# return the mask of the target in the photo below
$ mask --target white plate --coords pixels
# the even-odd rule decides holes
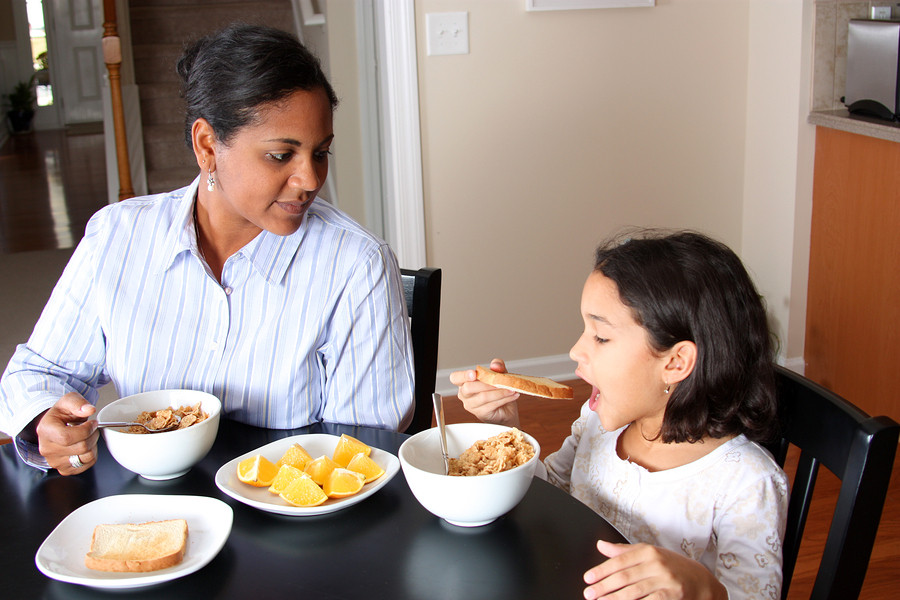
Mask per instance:
[[[39,570],[47,576],[60,581],[98,588],[123,589],[145,587],[182,577],[201,569],[214,558],[225,544],[232,528],[233,510],[225,503],[211,497],[170,495],[135,495],[107,496],[82,506],[69,514],[51,533],[36,552],[35,562]],[[93,530],[98,524],[137,523],[169,519],[184,518],[188,524],[188,544],[182,562],[172,567],[145,573],[120,573],[99,571],[86,568],[83,557],[89,551]]]
[[[281,439],[244,454],[223,465],[216,473],[215,482],[222,492],[243,503],[263,511],[290,516],[309,516],[325,514],[340,510],[356,504],[374,493],[394,477],[400,469],[398,458],[391,453],[372,447],[370,458],[385,470],[384,474],[375,481],[365,484],[360,492],[349,497],[326,500],[323,504],[313,507],[298,507],[290,504],[264,487],[258,488],[242,482],[237,478],[237,465],[241,460],[259,454],[274,462],[280,459],[288,448],[295,443],[301,444],[314,459],[324,454],[331,458],[340,436],[325,434],[306,434]]]

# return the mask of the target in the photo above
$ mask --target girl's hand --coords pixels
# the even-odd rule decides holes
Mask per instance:
[[[512,426],[519,426],[519,419],[516,401],[519,397],[519,393],[495,387],[477,380],[475,369],[452,372],[450,378],[451,383],[459,387],[458,396],[463,403],[465,409],[483,422]],[[491,370],[502,373],[507,372],[504,361],[500,359],[493,359],[490,366]]]
[[[68,393],[60,398],[55,405],[45,412],[36,427],[40,454],[47,460],[49,466],[55,469],[62,475],[70,475],[80,473],[91,467],[97,460],[96,446],[99,435],[95,421],[86,421],[97,409],[77,393]],[[71,456],[78,456],[83,466],[76,469],[72,465],[70,460]]]
[[[712,600],[727,599],[727,591],[711,572],[698,562],[669,550],[646,544],[614,544],[600,540],[597,544],[597,549],[609,559],[586,572],[583,578],[588,585],[583,594],[587,600],[602,598],[613,598],[620,600],[647,598],[666,600]]]

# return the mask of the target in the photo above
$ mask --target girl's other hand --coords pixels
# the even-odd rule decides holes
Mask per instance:
[[[516,400],[519,398],[519,393],[495,387],[477,380],[475,369],[452,372],[450,378],[451,383],[459,387],[458,396],[466,410],[483,422],[519,427],[519,420]],[[502,373],[507,372],[503,359],[494,358],[490,365],[491,370]]]
[[[597,544],[597,549],[609,559],[586,572],[583,578],[588,585],[583,596],[588,600],[605,598],[614,593],[617,600],[623,600],[649,597],[670,600],[727,600],[727,591],[711,572],[698,562],[669,550],[646,544],[614,544],[600,540]]]

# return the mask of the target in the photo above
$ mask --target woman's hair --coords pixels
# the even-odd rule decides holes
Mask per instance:
[[[772,437],[777,417],[772,342],[762,301],[740,259],[724,244],[694,232],[665,233],[644,231],[639,238],[631,237],[622,242],[613,241],[598,248],[594,269],[616,283],[620,300],[630,308],[636,321],[647,331],[650,345],[657,352],[665,351],[681,341],[691,341],[697,346],[697,361],[691,374],[672,390],[665,412],[660,436],[663,442],[697,441],[706,435],[716,438],[743,432],[752,441],[766,441]]]
[[[204,118],[210,123],[219,141],[227,144],[238,130],[253,123],[263,105],[278,102],[298,90],[309,91],[320,89],[325,92],[333,110],[339,102],[321,67],[319,60],[291,34],[275,28],[241,24],[233,24],[223,30],[200,39],[187,46],[176,67],[182,82],[182,94],[186,104],[185,139],[188,149],[192,148],[191,131],[193,123],[199,118]]]

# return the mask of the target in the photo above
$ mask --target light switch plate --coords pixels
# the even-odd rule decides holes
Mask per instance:
[[[891,20],[891,6],[872,6],[871,9],[871,18],[877,20]]]
[[[427,55],[431,56],[440,55],[469,54],[468,25],[468,12],[453,12],[451,13],[426,13],[427,49]]]

